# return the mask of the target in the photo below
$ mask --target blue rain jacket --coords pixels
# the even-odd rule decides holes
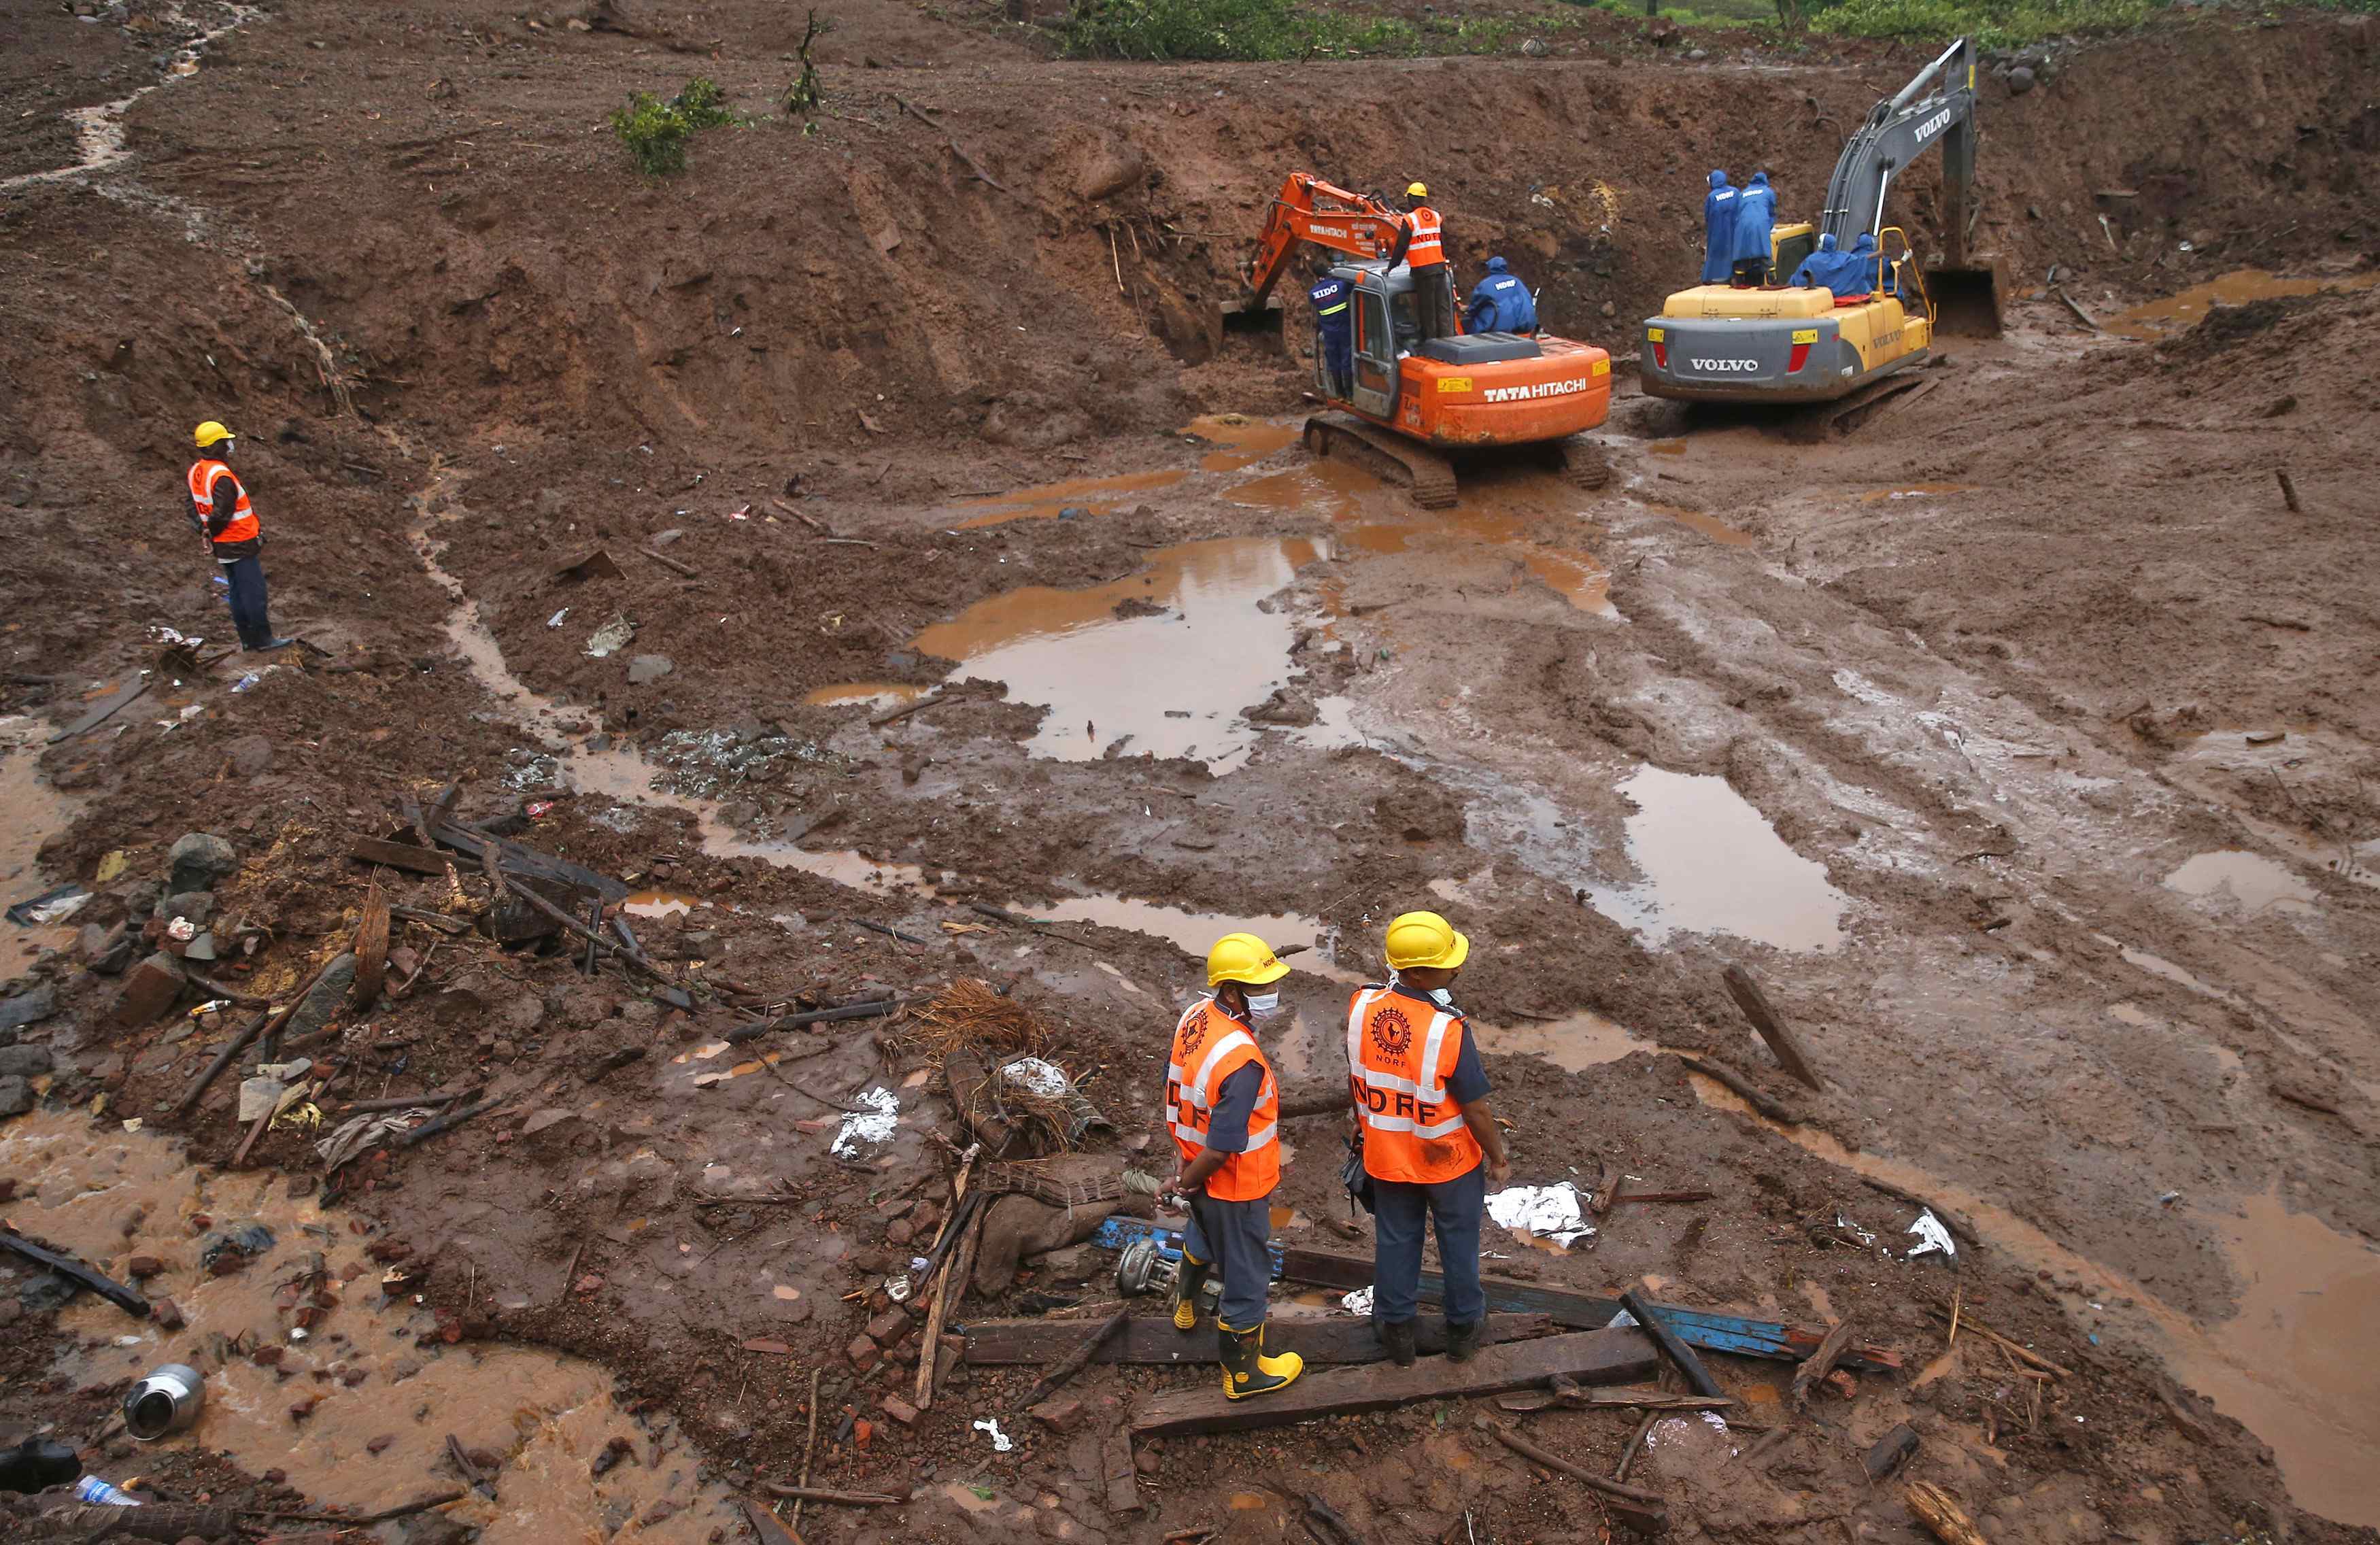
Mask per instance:
[[[1855,239],[1851,252],[1845,255],[1844,271],[1841,283],[1834,287],[1839,295],[1864,295],[1876,290],[1878,273],[1878,249],[1875,236],[1863,232]],[[1891,267],[1887,263],[1883,268],[1882,294],[1894,294],[1895,290]]]
[[[1466,331],[1473,334],[1492,331],[1526,335],[1536,332],[1538,323],[1533,298],[1525,283],[1509,273],[1501,256],[1488,259],[1487,273],[1470,296],[1465,322]]]
[[[1738,260],[1757,258],[1765,262],[1772,256],[1771,234],[1774,222],[1775,196],[1765,173],[1755,173],[1738,199],[1733,229],[1734,238],[1732,258]]]
[[[1727,172],[1717,168],[1710,173],[1705,210],[1706,230],[1706,255],[1700,280],[1706,284],[1725,284],[1730,279],[1740,190],[1730,185]]]

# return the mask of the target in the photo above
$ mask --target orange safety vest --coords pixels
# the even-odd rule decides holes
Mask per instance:
[[[222,545],[254,541],[261,531],[245,489],[225,463],[212,459],[200,459],[190,468],[188,480],[189,496],[203,528],[212,524],[213,514],[212,486],[218,476],[232,475],[237,492],[232,519],[220,535],[212,539]]]
[[[1228,1013],[1210,996],[1195,1003],[1181,1017],[1174,1034],[1169,1065],[1166,1101],[1178,1152],[1185,1167],[1204,1150],[1217,1093],[1230,1075],[1253,1063],[1264,1070],[1257,1103],[1249,1119],[1246,1150],[1228,1157],[1205,1184],[1206,1194],[1218,1200],[1243,1201],[1263,1198],[1276,1188],[1280,1175],[1279,1091],[1272,1071],[1246,1026]]]
[[[1465,1025],[1462,1016],[1389,987],[1368,985],[1353,994],[1348,1018],[1347,1049],[1350,1082],[1356,1113],[1363,1125],[1365,1170],[1376,1179],[1432,1185],[1463,1175],[1480,1163],[1484,1152],[1445,1089],[1459,1062]]]
[[[1424,204],[1408,213],[1406,223],[1411,233],[1406,252],[1406,263],[1409,268],[1417,269],[1444,263],[1440,217],[1433,208]]]

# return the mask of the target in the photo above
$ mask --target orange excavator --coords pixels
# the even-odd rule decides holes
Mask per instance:
[[[1484,333],[1421,340],[1416,324],[1414,283],[1406,265],[1390,263],[1402,216],[1378,198],[1347,191],[1303,172],[1291,174],[1276,196],[1249,267],[1243,315],[1259,314],[1302,241],[1346,255],[1330,271],[1352,289],[1354,354],[1350,378],[1333,381],[1320,347],[1316,348],[1317,391],[1335,410],[1307,420],[1304,440],[1315,453],[1340,456],[1409,487],[1422,508],[1451,507],[1457,501],[1451,453],[1527,447],[1554,459],[1581,487],[1601,488],[1609,473],[1599,448],[1583,433],[1605,422],[1610,399],[1610,358],[1602,348],[1551,335]]]

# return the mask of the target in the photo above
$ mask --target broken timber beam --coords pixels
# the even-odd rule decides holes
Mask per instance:
[[[1798,1363],[1811,1355],[1824,1340],[1826,1329],[1790,1325],[1655,1303],[1654,1307],[1684,1343],[1703,1350]],[[1615,1298],[1488,1276],[1483,1278],[1489,1310],[1546,1314],[1554,1325],[1569,1329],[1600,1329],[1623,1307]],[[1374,1272],[1371,1259],[1285,1246],[1280,1250],[1283,1279],[1351,1290],[1372,1285]],[[1893,1371],[1902,1366],[1899,1353],[1871,1344],[1857,1347],[1841,1357],[1839,1366],[1868,1371]],[[1432,1269],[1422,1271],[1418,1295],[1424,1302],[1442,1302],[1443,1277]]]
[[[1558,1372],[1590,1384],[1633,1381],[1652,1375],[1660,1360],[1646,1334],[1632,1330],[1585,1332],[1483,1347],[1473,1359],[1458,1365],[1441,1360],[1401,1369],[1391,1362],[1311,1374],[1257,1401],[1233,1401],[1208,1380],[1197,1388],[1161,1394],[1143,1402],[1131,1417],[1130,1429],[1135,1439],[1175,1434],[1227,1431],[1394,1408],[1419,1401],[1496,1394],[1544,1383]]]
[[[1710,1397],[1723,1397],[1725,1393],[1694,1353],[1638,1291],[1633,1290],[1621,1295],[1621,1305],[1652,1337],[1664,1356],[1676,1367],[1695,1393]]]
[[[965,1328],[965,1363],[989,1366],[1049,1363],[1062,1356],[1084,1338],[1080,1322],[1014,1320],[972,1321]],[[1180,1333],[1168,1317],[1146,1316],[1126,1320],[1120,1332],[1104,1340],[1091,1357],[1093,1363],[1147,1366],[1207,1366],[1215,1358],[1211,1338]],[[1387,1354],[1367,1320],[1279,1321],[1277,1348],[1296,1352],[1309,1366],[1363,1364],[1385,1360]],[[1542,1313],[1491,1314],[1488,1339],[1500,1344],[1535,1339],[1551,1333],[1551,1321]],[[1415,1321],[1417,1346],[1427,1356],[1444,1350],[1444,1323],[1434,1315]]]
[[[1723,970],[1723,982],[1733,1001],[1775,1055],[1779,1064],[1790,1074],[1814,1090],[1824,1090],[1824,1083],[1788,1023],[1773,1007],[1750,972],[1740,965],[1730,964]]]
[[[0,1228],[0,1250],[10,1252],[46,1268],[60,1276],[95,1293],[136,1318],[148,1319],[151,1313],[150,1302],[137,1292],[74,1259],[32,1244],[7,1228]]]

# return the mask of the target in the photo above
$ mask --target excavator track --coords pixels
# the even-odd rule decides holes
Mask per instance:
[[[1410,488],[1415,505],[1424,509],[1453,508],[1457,503],[1457,486],[1452,466],[1445,456],[1406,437],[1348,415],[1335,413],[1309,418],[1304,431],[1305,443],[1311,453],[1345,459],[1387,481],[1403,483]]]
[[[1609,485],[1612,473],[1602,445],[1586,433],[1579,433],[1568,437],[1556,444],[1562,473],[1574,485],[1585,490],[1598,491]]]

